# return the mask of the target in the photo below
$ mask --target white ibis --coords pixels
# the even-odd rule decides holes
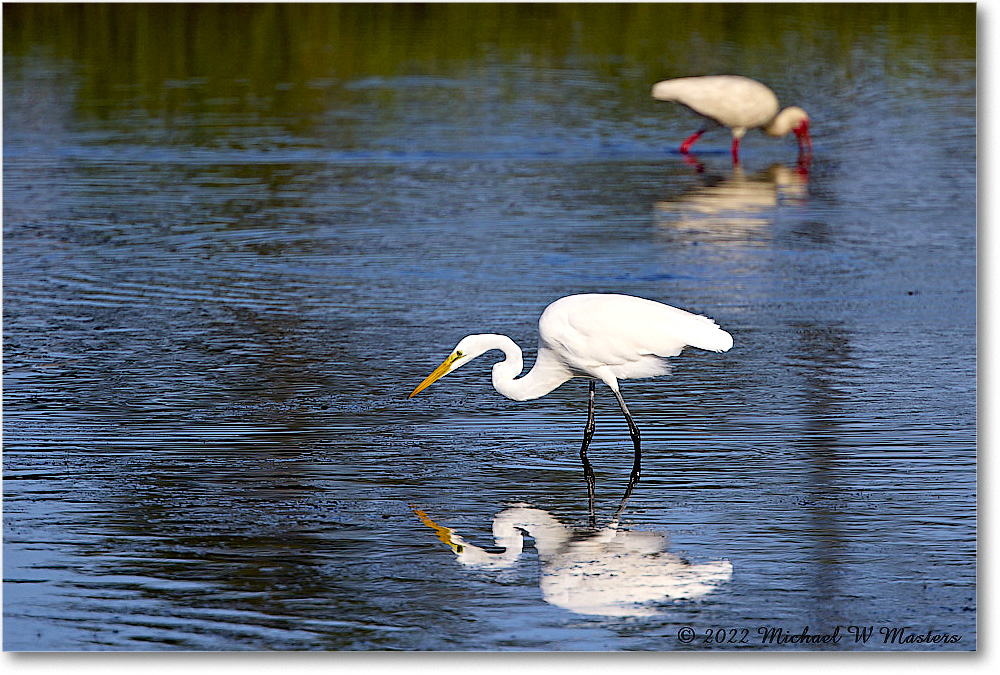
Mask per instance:
[[[680,151],[686,155],[701,135],[715,126],[724,126],[731,130],[733,138],[731,151],[734,163],[739,163],[738,155],[740,140],[749,129],[759,128],[770,136],[780,137],[794,131],[798,139],[800,154],[812,152],[808,115],[801,107],[791,106],[779,111],[778,98],[769,87],[750,78],[732,75],[716,75],[714,76],[686,77],[660,81],[653,86],[652,95],[655,99],[675,102],[685,106],[706,119],[705,124],[681,144]]]

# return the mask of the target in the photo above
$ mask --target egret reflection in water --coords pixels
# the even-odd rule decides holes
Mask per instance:
[[[494,547],[481,547],[469,543],[452,529],[439,525],[417,507],[413,510],[424,524],[436,531],[438,538],[453,550],[460,564],[477,569],[505,569],[513,566],[523,554],[525,534],[532,538],[541,564],[540,586],[544,599],[551,604],[579,614],[610,616],[645,616],[657,614],[655,603],[702,598],[732,578],[733,564],[725,559],[695,564],[667,550],[668,533],[623,529],[616,518],[604,528],[578,531],[564,525],[546,511],[522,503],[497,513],[493,521]]]
[[[794,168],[781,164],[775,164],[763,171],[747,175],[741,167],[734,167],[731,174],[725,177],[705,175],[703,184],[674,198],[659,201],[654,204],[657,220],[663,231],[669,231],[681,235],[694,236],[701,240],[723,241],[766,234],[764,230],[773,224],[776,209],[783,205],[804,205],[808,197],[808,172],[801,164]],[[695,169],[703,171],[700,163]]]

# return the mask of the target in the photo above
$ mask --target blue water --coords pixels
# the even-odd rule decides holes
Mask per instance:
[[[307,128],[261,113],[250,119],[217,107],[169,120],[128,106],[104,117],[84,113],[81,66],[40,53],[4,58],[4,648],[8,650],[451,650],[974,649],[976,645],[976,63],[935,54],[933,64],[891,62],[877,44],[830,68],[770,74],[768,84],[813,114],[814,158],[800,167],[794,140],[747,136],[741,169],[732,168],[725,132],[706,136],[698,145],[701,173],[675,151],[697,123],[684,110],[631,95],[635,82],[581,64],[489,63],[442,76],[376,76],[314,84],[328,94]],[[632,293],[711,316],[735,337],[725,355],[686,350],[668,378],[623,383],[623,393],[643,433],[644,471],[615,536],[653,546],[629,555],[668,570],[729,562],[732,575],[693,597],[660,596],[628,615],[604,615],[557,603],[545,583],[566,574],[568,550],[543,554],[545,535],[525,529],[524,552],[501,565],[467,564],[414,510],[495,557],[492,520],[516,504],[546,515],[570,541],[589,541],[585,489],[578,453],[586,412],[586,382],[574,380],[537,402],[509,402],[491,388],[485,356],[408,401],[406,395],[470,332],[510,334],[533,361],[538,315],[555,298],[578,292]],[[627,428],[608,389],[599,386],[594,461],[599,529],[608,527],[632,467]],[[759,628],[830,635],[839,627],[843,640],[832,645],[762,644]],[[919,646],[884,642],[881,627],[957,638]],[[875,628],[867,644],[847,634],[848,626]],[[194,80],[164,83],[165,90],[206,87]],[[630,563],[609,543],[613,565]]]

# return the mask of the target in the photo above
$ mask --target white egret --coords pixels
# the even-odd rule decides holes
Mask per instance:
[[[613,294],[581,294],[563,297],[550,304],[539,318],[539,340],[536,361],[529,372],[518,378],[523,368],[522,351],[510,337],[494,334],[470,335],[462,339],[443,363],[412,391],[411,398],[434,382],[488,351],[496,349],[504,353],[505,359],[495,364],[492,370],[493,387],[503,396],[518,401],[540,398],[575,376],[589,379],[588,417],[580,454],[587,484],[591,517],[593,522],[595,481],[587,450],[595,430],[594,405],[596,381],[601,380],[612,390],[626,419],[634,448],[634,464],[623,502],[627,499],[639,477],[641,461],[640,433],[619,390],[619,380],[664,375],[670,371],[665,358],[678,355],[686,345],[717,352],[730,350],[733,338],[712,320],[665,304],[637,297]]]
[[[675,78],[656,83],[652,89],[652,96],[659,100],[679,103],[707,120],[702,127],[683,142],[679,150],[686,155],[694,143],[707,131],[716,126],[723,126],[730,129],[733,137],[731,151],[734,163],[739,163],[738,156],[740,141],[749,129],[760,128],[768,135],[778,137],[794,132],[798,138],[800,154],[811,153],[812,146],[809,132],[810,116],[801,108],[793,105],[780,111],[778,99],[772,90],[762,83],[746,77],[731,75],[709,76]]]

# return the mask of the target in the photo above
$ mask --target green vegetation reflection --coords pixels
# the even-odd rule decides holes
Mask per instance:
[[[583,71],[607,80],[625,100],[646,101],[650,82],[667,77],[733,71],[764,79],[808,78],[811,71],[849,62],[854,51],[876,51],[892,71],[915,63],[934,69],[936,61],[975,60],[975,4],[519,4],[111,4],[10,4],[3,6],[5,75],[16,77],[23,58],[40,54],[79,66],[78,112],[100,119],[113,118],[124,107],[167,116],[195,112],[210,102],[218,112],[250,112],[269,116],[294,115],[299,125],[330,106],[330,97],[350,97],[343,85],[368,78],[423,77],[451,78],[492,77],[508,69]]]

